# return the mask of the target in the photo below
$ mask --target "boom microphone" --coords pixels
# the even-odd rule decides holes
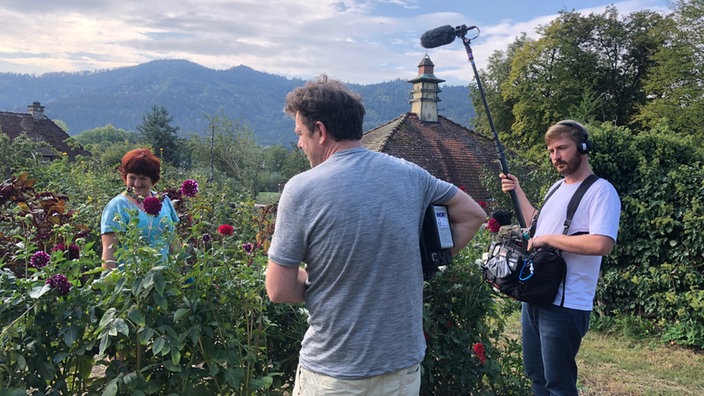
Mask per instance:
[[[455,39],[456,35],[455,28],[450,25],[447,25],[433,29],[432,29],[424,33],[421,37],[421,45],[426,49],[438,47],[444,45],[451,43]]]

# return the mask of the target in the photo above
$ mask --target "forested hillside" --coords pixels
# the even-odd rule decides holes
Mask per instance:
[[[224,70],[210,69],[185,60],[158,60],[136,66],[103,71],[70,73],[52,73],[36,76],[26,74],[0,73],[0,110],[22,112],[34,101],[40,101],[48,117],[66,122],[70,136],[110,124],[117,128],[133,131],[153,105],[162,106],[174,117],[173,125],[178,127],[180,135],[207,134],[209,116],[221,113],[231,119],[240,120],[251,128],[259,144],[282,144],[286,146],[293,139],[292,122],[282,111],[285,95],[294,87],[302,85],[305,81],[260,72],[246,66],[239,66]],[[361,94],[367,107],[365,130],[378,126],[410,110],[410,98],[411,84],[401,79],[369,85],[349,85]],[[474,113],[467,86],[442,86],[440,109],[441,114],[463,125],[467,125]]]

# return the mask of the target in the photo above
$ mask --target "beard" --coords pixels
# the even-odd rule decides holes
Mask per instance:
[[[582,159],[580,154],[576,154],[573,158],[566,160],[568,161],[559,160],[553,164],[558,173],[564,177],[569,175],[573,173],[578,169],[579,169],[582,163]]]

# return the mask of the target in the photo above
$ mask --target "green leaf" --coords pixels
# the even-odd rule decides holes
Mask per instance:
[[[128,311],[128,318],[139,327],[144,327],[146,324],[145,318],[143,314],[138,310],[134,309],[132,309]]]
[[[133,372],[129,372],[131,373],[127,373],[123,378],[124,383],[129,387],[129,384],[133,382],[136,384],[138,380],[138,378],[137,373]]]
[[[156,338],[152,347],[152,352],[153,350],[154,355],[159,355],[166,343],[165,344],[165,339],[161,336],[160,336]]]
[[[181,367],[177,365],[176,365],[170,360],[166,360],[163,364],[166,369],[172,372],[181,372]]]
[[[174,319],[173,317],[174,322],[177,322],[178,321],[184,316],[190,312],[190,309],[186,308],[180,308],[174,312]]]
[[[217,364],[212,362],[208,362],[207,365],[208,371],[211,377],[215,377],[219,372],[220,370],[220,366]]]
[[[115,379],[108,384],[105,389],[101,395],[102,396],[116,396],[118,390],[117,379]]]
[[[236,389],[239,388],[241,382],[244,378],[245,374],[243,369],[235,367],[236,368],[228,368],[225,373],[225,379],[230,386]]]
[[[166,283],[161,273],[158,273],[155,277],[155,290],[160,294],[164,294]]]
[[[114,318],[114,316],[116,312],[116,308],[111,307],[106,311],[101,319],[99,324],[99,328],[103,328],[107,326]]]
[[[154,336],[155,332],[152,328],[144,328],[139,334],[140,339],[140,343],[144,345],[145,344]]]
[[[181,355],[180,351],[179,350],[175,348],[171,348],[171,361],[172,361],[174,365],[178,365],[180,361]]]
[[[125,335],[125,336],[129,336],[129,328],[127,324],[124,319],[119,318],[115,320],[114,324],[117,331]]]
[[[41,286],[36,286],[30,291],[29,296],[36,299],[40,297],[50,290],[51,286],[49,284],[45,284]]]
[[[153,297],[154,302],[159,308],[166,309],[168,308],[168,306],[166,298],[161,294],[154,294]]]
[[[99,349],[99,354],[102,355],[104,354],[106,349],[110,346],[110,337],[106,334],[101,337],[101,339]]]
[[[64,332],[63,337],[64,344],[68,347],[71,347],[78,337],[78,330],[75,326],[71,326]]]
[[[273,378],[270,376],[264,376],[264,377],[252,379],[251,384],[251,386],[255,389],[266,389],[270,388],[273,383]]]
[[[145,276],[143,285],[141,286],[145,289],[150,289],[153,287],[154,283],[154,273],[155,272],[151,271]]]

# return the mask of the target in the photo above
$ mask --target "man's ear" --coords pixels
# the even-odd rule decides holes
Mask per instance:
[[[316,121],[315,124],[315,134],[318,134],[318,139],[320,144],[322,144],[326,142],[328,138],[328,133],[325,124],[320,121]]]

